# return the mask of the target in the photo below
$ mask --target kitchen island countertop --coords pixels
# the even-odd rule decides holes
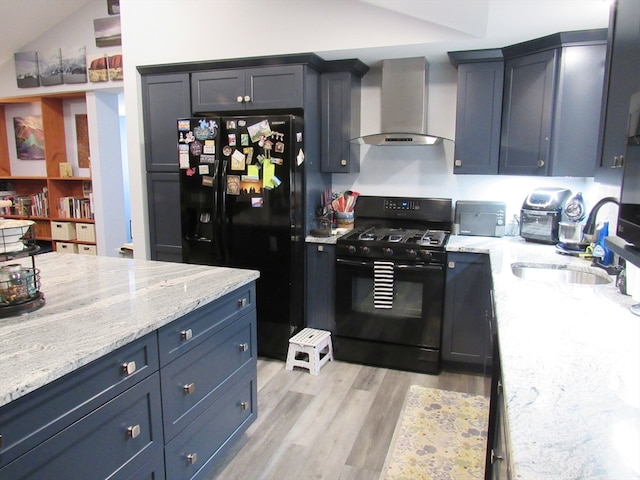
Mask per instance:
[[[511,272],[511,264],[516,262],[566,264],[588,267],[591,261],[555,253],[555,246],[527,242],[519,237],[490,238],[452,235],[447,246],[448,251],[490,254],[501,360],[511,463],[513,478],[525,480],[560,479],[595,479],[628,480],[640,478],[640,318],[632,314],[627,307],[638,302],[618,292],[613,278],[611,284],[595,286],[532,281],[518,278]]]
[[[41,308],[28,314],[0,319],[0,406],[4,405],[178,318],[258,278],[260,272],[249,270],[73,254],[48,253],[35,256],[36,266],[41,272],[41,290],[47,303]],[[30,259],[23,258],[14,262],[30,266]]]

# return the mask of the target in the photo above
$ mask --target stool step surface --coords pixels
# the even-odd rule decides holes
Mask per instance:
[[[299,332],[294,336],[290,338],[289,343],[295,343],[300,345],[313,346],[317,345],[325,339],[331,335],[329,331],[320,330],[309,328],[305,328]]]

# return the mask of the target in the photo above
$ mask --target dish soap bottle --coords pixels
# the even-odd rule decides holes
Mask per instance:
[[[598,238],[593,251],[593,255],[600,258],[600,264],[605,266],[610,265],[613,259],[613,252],[609,248],[605,246],[605,239],[608,235],[609,222],[604,222],[603,226],[598,234]]]

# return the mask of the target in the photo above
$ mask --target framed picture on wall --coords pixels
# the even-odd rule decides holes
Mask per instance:
[[[108,14],[111,15],[119,15],[120,13],[120,8],[119,1],[121,0],[107,0]]]
[[[44,134],[41,116],[26,116],[24,117],[14,117],[14,127],[16,143],[17,158],[21,160],[45,160],[44,143]]]
[[[31,88],[40,86],[39,78],[37,54],[36,52],[19,52],[14,54],[14,58],[16,73],[17,84],[18,88]]]

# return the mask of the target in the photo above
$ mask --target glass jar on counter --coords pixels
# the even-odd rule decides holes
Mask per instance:
[[[9,264],[0,267],[0,299],[2,303],[8,304],[12,304],[27,300],[31,296],[29,295],[28,274],[27,270],[21,264]],[[30,276],[33,278],[33,274]]]

